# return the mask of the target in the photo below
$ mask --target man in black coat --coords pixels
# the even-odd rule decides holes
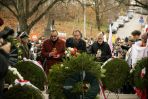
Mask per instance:
[[[3,46],[1,41],[3,41],[1,37],[0,42],[0,46],[1,44],[0,51],[0,99],[4,99],[3,94],[4,83],[4,79],[7,73],[9,64],[8,65],[9,54],[8,53],[10,52],[11,44],[9,43],[4,44]]]
[[[8,54],[10,51],[11,47],[11,43],[7,42],[4,41],[3,37],[4,37],[9,33],[5,33],[8,31],[1,31],[0,34],[0,99],[5,99],[4,96],[3,92],[4,84],[4,79],[8,71],[8,69],[9,63],[8,65],[9,54]],[[0,25],[1,27],[4,23],[4,22],[0,17]],[[6,27],[5,29],[4,27],[4,30],[7,29],[9,30],[10,29]]]
[[[32,57],[31,56],[30,49],[32,45],[31,44],[29,41],[29,34],[28,36],[27,32],[21,32],[18,36],[18,37],[20,40],[21,46],[20,44],[20,49],[21,49],[23,53],[21,53],[21,58],[23,59],[24,58],[31,59]]]
[[[92,44],[90,51],[91,54],[95,55],[97,61],[105,62],[107,60],[112,57],[111,50],[108,44],[109,43],[104,42],[103,34],[101,33],[99,33],[97,40],[97,41]]]
[[[73,33],[73,37],[67,39],[66,42],[66,47],[77,48],[77,50],[81,52],[85,52],[86,50],[86,43],[82,38],[82,34],[79,30],[75,30]]]

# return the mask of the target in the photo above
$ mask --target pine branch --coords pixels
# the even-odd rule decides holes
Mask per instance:
[[[14,7],[18,15],[19,12],[17,7],[17,3],[13,0],[12,0],[12,4]]]

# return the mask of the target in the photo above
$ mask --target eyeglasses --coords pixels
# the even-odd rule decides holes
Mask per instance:
[[[104,38],[98,38],[98,40],[102,40]]]
[[[76,37],[81,36],[79,35],[73,35]]]
[[[51,36],[52,38],[56,38],[58,36]]]

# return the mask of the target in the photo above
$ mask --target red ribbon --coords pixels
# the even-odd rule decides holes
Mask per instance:
[[[103,97],[105,99],[107,99],[105,93],[103,85],[101,81],[99,81],[100,87],[101,92],[100,90],[101,93],[102,91]]]
[[[144,91],[138,88],[134,88],[135,91],[138,97],[139,95],[140,99],[147,99],[147,90],[145,88]]]
[[[30,82],[27,80],[18,80],[20,83],[25,82]]]

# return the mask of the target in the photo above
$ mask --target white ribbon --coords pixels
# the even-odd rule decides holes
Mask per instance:
[[[9,68],[8,69],[21,80],[24,80],[20,73],[18,72],[16,68],[9,66]]]
[[[28,61],[33,63],[39,67],[44,71],[41,64],[40,64],[36,61],[30,59],[24,58],[23,59],[24,61]]]
[[[26,80],[19,81],[17,78],[15,81],[15,85],[16,85],[20,84],[21,86],[28,85],[36,89],[39,89],[37,87],[30,83],[30,81],[24,81]]]

